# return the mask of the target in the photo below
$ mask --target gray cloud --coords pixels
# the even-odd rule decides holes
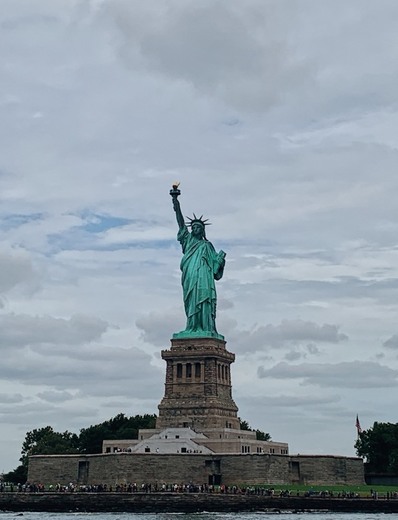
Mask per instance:
[[[79,346],[75,349],[65,349],[58,352],[56,347],[50,356],[46,356],[45,351],[25,349],[21,358],[20,354],[7,355],[0,368],[0,376],[3,380],[18,381],[24,384],[53,387],[56,391],[48,390],[38,396],[43,399],[56,401],[57,397],[67,397],[67,393],[72,393],[71,390],[80,391],[83,395],[112,396],[129,395],[133,384],[135,397],[146,397],[156,395],[160,396],[163,380],[163,372],[151,365],[151,356],[138,349],[109,348],[93,344],[83,357],[76,355],[80,350]]]
[[[337,395],[322,396],[318,395],[305,395],[301,396],[293,395],[281,395],[277,396],[268,396],[266,400],[266,406],[278,408],[280,407],[284,408],[307,407],[320,407],[335,404],[341,402],[341,397]],[[263,405],[264,402],[263,398],[258,398],[254,397],[250,399],[250,405]],[[239,401],[246,404],[247,399],[243,398]]]
[[[70,429],[74,421],[83,419],[83,423],[87,425],[96,416],[98,411],[88,406],[76,406],[73,408],[60,408],[59,403],[54,406],[46,402],[30,402],[24,404],[5,407],[0,406],[0,418],[8,423],[24,425],[25,429],[28,425],[33,425],[36,427],[42,427],[49,424],[69,424],[69,428],[65,425],[65,429]]]
[[[248,284],[239,289],[242,295],[246,294],[264,301],[265,307],[270,299],[280,302],[286,302],[288,297],[290,302],[314,301],[326,301],[346,299],[371,298],[378,302],[393,301],[397,297],[398,289],[398,278],[392,277],[386,271],[383,276],[369,277],[369,273],[363,273],[363,278],[348,276],[336,276],[331,280],[324,279],[318,280],[308,278],[304,280],[275,277]],[[297,257],[292,259],[289,263],[292,267],[299,265],[300,261]],[[318,261],[314,259],[310,264],[319,265]],[[377,250],[372,254],[377,256]],[[283,261],[283,254],[279,259]]]
[[[324,387],[347,388],[386,388],[398,386],[398,371],[379,364],[371,362],[354,361],[352,362],[344,362],[333,364],[310,364],[292,365],[282,362],[269,369],[259,366],[257,373],[259,378],[294,379],[302,379],[304,384],[309,384]]]
[[[0,403],[3,404],[13,404],[20,403],[24,401],[24,397],[20,394],[12,394],[0,393]]]
[[[320,352],[317,346],[311,343],[306,346],[307,351],[312,355],[316,355],[320,353]]]
[[[22,347],[26,345],[32,345],[45,343],[52,344],[80,344],[81,342],[92,341],[99,339],[108,327],[107,323],[97,318],[81,315],[77,315],[73,316],[69,319],[57,318],[50,316],[36,316],[9,314],[0,315],[0,347],[4,348],[13,347]]]
[[[73,399],[73,395],[69,392],[63,391],[54,391],[50,390],[52,391],[46,391],[38,393],[37,396],[41,399],[48,402],[53,403],[61,403]]]
[[[30,260],[26,252],[14,250],[16,251],[6,252],[0,250],[0,294],[8,291],[19,284],[30,282],[36,277]]]
[[[184,329],[184,319],[180,310],[176,309],[177,310],[168,310],[163,313],[151,313],[145,316],[142,316],[136,320],[136,325],[141,332],[142,339],[147,343],[165,348],[167,347],[166,341],[168,342],[174,332],[177,332]]]
[[[268,325],[264,327],[259,327],[255,333],[261,334],[266,341],[275,344],[285,341],[315,341],[331,343],[336,343],[348,339],[346,335],[339,332],[339,326],[329,324],[317,325],[316,323],[300,320],[283,320],[280,325],[276,326],[272,325]]]
[[[228,300],[224,298],[219,298],[217,302],[217,309],[223,311],[225,311],[234,308],[234,302],[230,300]]]
[[[251,1],[243,6],[236,2],[227,5],[206,1],[199,4],[189,1],[184,3],[170,2],[168,9],[154,9],[152,5],[144,10],[141,3],[120,1],[105,2],[106,16],[112,16],[123,37],[122,54],[131,66],[138,66],[176,81],[185,81],[203,95],[219,97],[235,108],[246,110],[264,110],[275,104],[292,83],[298,88],[310,80],[310,67],[301,56],[296,59],[294,46],[289,46],[285,38],[287,26],[281,13],[275,11],[269,3]],[[289,9],[290,18],[295,16],[295,9]]]
[[[286,353],[284,357],[286,360],[291,361],[298,361],[296,360],[303,358],[301,357],[305,357],[305,354],[301,353],[297,351],[291,351],[287,353]]]
[[[398,335],[396,334],[392,336],[384,342],[383,341],[383,346],[389,349],[398,349]]]
[[[284,320],[278,325],[269,324],[265,326],[259,326],[250,331],[244,331],[230,330],[234,342],[238,344],[240,352],[253,352],[261,350],[281,348],[288,348],[292,345],[296,345],[310,341],[335,344],[347,340],[348,336],[340,332],[338,325],[327,324],[319,325],[313,322],[301,320]],[[314,351],[313,346],[308,352]],[[291,355],[297,356],[297,353]]]

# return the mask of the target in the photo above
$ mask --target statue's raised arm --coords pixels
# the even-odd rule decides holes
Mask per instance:
[[[205,227],[207,223],[207,219],[197,218],[195,214],[193,219],[189,218],[190,222],[185,223],[181,210],[178,197],[181,193],[179,189],[179,183],[174,183],[170,191],[173,201],[173,205],[179,229],[177,239],[181,243],[183,255],[180,266],[182,273],[182,282],[185,312],[187,317],[186,330],[174,334],[174,338],[195,337],[211,337],[224,338],[217,332],[215,323],[216,311],[216,297],[215,280],[220,280],[223,276],[226,254],[222,251],[216,252],[212,244],[206,239]],[[187,228],[191,227],[191,233]]]
[[[176,182],[172,184],[172,189],[170,190],[170,194],[172,197],[174,211],[176,212],[176,217],[179,228],[181,229],[185,227],[185,223],[184,218],[181,211],[180,204],[178,200],[178,196],[182,193],[181,192],[178,188],[180,183]]]

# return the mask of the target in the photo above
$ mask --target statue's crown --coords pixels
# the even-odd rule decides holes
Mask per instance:
[[[190,227],[192,227],[193,224],[198,223],[202,225],[203,227],[207,225],[211,225],[212,224],[208,222],[208,219],[204,219],[203,221],[203,215],[200,217],[198,218],[193,212],[193,217],[195,218],[191,219],[190,217],[185,217],[190,220],[188,221],[190,222],[186,222],[186,225]]]

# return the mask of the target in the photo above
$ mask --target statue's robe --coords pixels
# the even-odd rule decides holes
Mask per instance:
[[[197,240],[188,230],[186,225],[179,230],[177,237],[182,246],[183,254],[180,266],[182,273],[182,283],[185,311],[187,318],[186,333],[205,332],[217,334],[215,321],[216,313],[216,297],[215,280],[219,280],[222,277],[224,268],[224,261],[220,259],[211,243],[205,239]]]

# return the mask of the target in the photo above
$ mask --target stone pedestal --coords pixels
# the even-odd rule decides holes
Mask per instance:
[[[174,427],[189,427],[199,432],[210,428],[225,428],[240,429],[240,424],[237,415],[238,409],[232,398],[232,392],[230,366],[235,360],[235,355],[227,350],[225,341],[217,338],[172,338],[170,350],[164,350],[160,353],[167,364],[165,388],[165,394],[159,406],[159,416],[155,427],[161,429]]]

